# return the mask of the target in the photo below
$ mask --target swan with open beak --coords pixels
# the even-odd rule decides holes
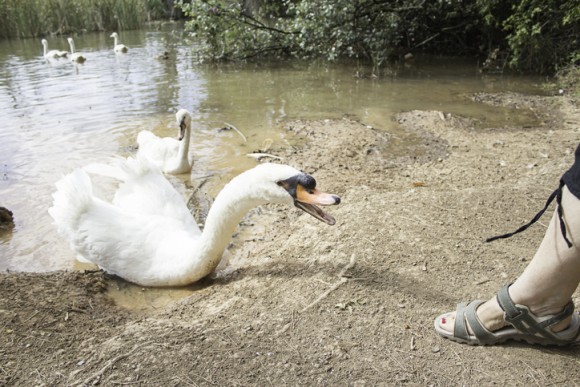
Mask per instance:
[[[110,273],[142,286],[179,286],[191,284],[207,276],[216,269],[240,222],[252,208],[270,203],[298,207],[328,225],[335,225],[335,219],[317,207],[340,204],[340,197],[317,190],[314,178],[288,165],[264,163],[258,165],[238,175],[223,187],[215,199],[205,220],[203,230],[197,225],[181,195],[150,159],[138,153],[137,158],[118,159],[109,165],[92,165],[90,173],[120,179],[119,186],[111,203],[93,195],[93,182],[85,169],[77,169],[57,182],[53,205],[49,210],[59,231],[69,242],[79,260],[91,262]]]
[[[301,173],[283,181],[279,181],[278,184],[285,189],[291,195],[294,200],[294,205],[319,220],[331,225],[336,223],[335,219],[317,206],[338,205],[341,200],[339,196],[323,192],[316,188],[316,180],[311,176],[305,173]]]

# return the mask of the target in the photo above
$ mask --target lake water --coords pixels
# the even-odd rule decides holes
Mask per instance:
[[[245,154],[260,147],[267,138],[276,144],[285,141],[279,122],[284,119],[301,118],[309,119],[336,118],[349,114],[372,126],[388,131],[396,131],[391,115],[399,111],[417,109],[435,109],[479,118],[489,126],[515,120],[509,111],[469,102],[464,95],[478,91],[500,91],[539,92],[537,79],[505,76],[482,76],[476,72],[476,64],[452,60],[418,60],[412,65],[400,68],[396,77],[364,78],[354,76],[362,69],[355,64],[288,63],[235,65],[199,65],[194,44],[185,40],[180,25],[168,24],[157,30],[120,31],[120,40],[130,48],[126,55],[113,53],[110,32],[74,36],[76,49],[88,58],[83,65],[74,65],[67,59],[47,64],[43,57],[40,39],[0,41],[0,205],[14,211],[16,226],[13,231],[0,235],[0,271],[47,271],[78,268],[72,252],[56,231],[48,214],[55,182],[66,173],[92,162],[101,162],[114,155],[129,156],[139,130],[148,129],[161,136],[175,136],[177,131],[174,115],[179,108],[186,108],[193,113],[194,120],[191,152],[196,156],[193,175],[170,179],[178,186],[191,185],[210,174],[218,176],[214,192],[235,174],[256,164]],[[50,49],[69,50],[65,37],[48,38]],[[247,142],[234,132],[217,130],[226,122],[233,124],[247,136]],[[533,114],[517,116],[521,120],[533,120]],[[166,50],[170,59],[155,58]]]

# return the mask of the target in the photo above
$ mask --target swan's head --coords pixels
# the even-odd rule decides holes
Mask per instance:
[[[185,136],[187,129],[190,128],[192,119],[191,115],[189,111],[185,109],[180,109],[176,114],[176,120],[179,128],[179,132],[178,139],[180,142]]]
[[[74,38],[70,37],[68,38],[67,39],[68,43],[71,44],[73,43],[73,39]]]
[[[118,38],[118,34],[115,32],[113,32],[110,36],[110,38]]]
[[[41,43],[43,46],[47,46],[48,44],[47,40],[46,39],[42,39],[41,42]]]
[[[316,189],[316,180],[311,176],[292,167],[286,165],[265,163],[257,166],[251,170],[239,176],[241,177],[248,173],[247,183],[251,185],[253,191],[259,196],[269,202],[285,204],[291,204],[311,215],[317,219],[331,225],[335,225],[335,219],[330,215],[321,210],[318,206],[335,205],[340,203],[340,198],[339,196],[323,192]]]

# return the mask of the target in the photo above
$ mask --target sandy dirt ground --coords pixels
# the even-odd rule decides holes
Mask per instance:
[[[479,94],[468,97],[482,103],[510,108],[513,115],[533,111],[539,123],[532,127],[481,128],[474,120],[435,111],[405,111],[393,117],[404,134],[413,138],[404,152],[395,136],[352,119],[284,122],[281,126],[298,139],[296,147],[268,151],[315,176],[321,189],[340,195],[343,203],[328,210],[337,218],[337,225],[330,227],[296,210],[269,205],[252,212],[232,246],[230,266],[206,281],[191,295],[158,309],[126,310],[112,302],[106,290],[119,282],[98,271],[0,275],[0,385],[263,386],[302,385],[354,386],[395,385],[570,385],[580,383],[580,346],[561,349],[512,343],[494,347],[469,347],[440,338],[433,330],[433,318],[464,300],[489,298],[504,284],[516,278],[530,260],[543,235],[552,210],[526,232],[507,240],[485,243],[484,238],[513,230],[532,218],[558,184],[561,174],[571,165],[580,134],[578,103],[568,98],[496,94]]]

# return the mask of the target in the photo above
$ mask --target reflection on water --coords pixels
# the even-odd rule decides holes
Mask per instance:
[[[75,36],[75,47],[88,59],[83,65],[74,65],[67,60],[49,63],[43,59],[41,42],[36,39],[0,41],[0,112],[2,116],[0,131],[0,203],[14,212],[16,226],[12,233],[0,235],[0,271],[45,271],[76,268],[73,254],[55,229],[47,212],[55,183],[62,175],[91,162],[101,162],[114,155],[129,156],[138,131],[146,128],[161,136],[176,136],[174,113],[180,108],[188,108],[193,114],[193,136],[191,149],[195,160],[193,175],[170,178],[185,193],[184,184],[196,187],[205,176],[213,175],[212,195],[234,175],[254,165],[256,161],[245,156],[269,140],[276,146],[285,143],[284,133],[279,130],[279,120],[296,118],[317,119],[353,115],[369,125],[389,131],[397,131],[391,120],[393,112],[415,109],[433,109],[477,117],[486,125],[499,125],[514,118],[509,110],[489,107],[467,101],[464,95],[477,91],[535,91],[532,79],[506,77],[482,77],[476,73],[474,64],[418,63],[392,78],[368,79],[355,77],[357,66],[288,63],[235,66],[196,65],[195,46],[185,42],[179,26],[170,24],[158,31],[141,30],[120,32],[121,41],[129,47],[129,54],[114,54],[110,32]],[[69,49],[65,37],[48,38],[50,49]],[[233,131],[219,131],[225,122],[233,124],[247,136],[247,143]],[[533,122],[533,114],[520,113],[516,119]],[[156,58],[166,50],[169,54],[168,59]]]

